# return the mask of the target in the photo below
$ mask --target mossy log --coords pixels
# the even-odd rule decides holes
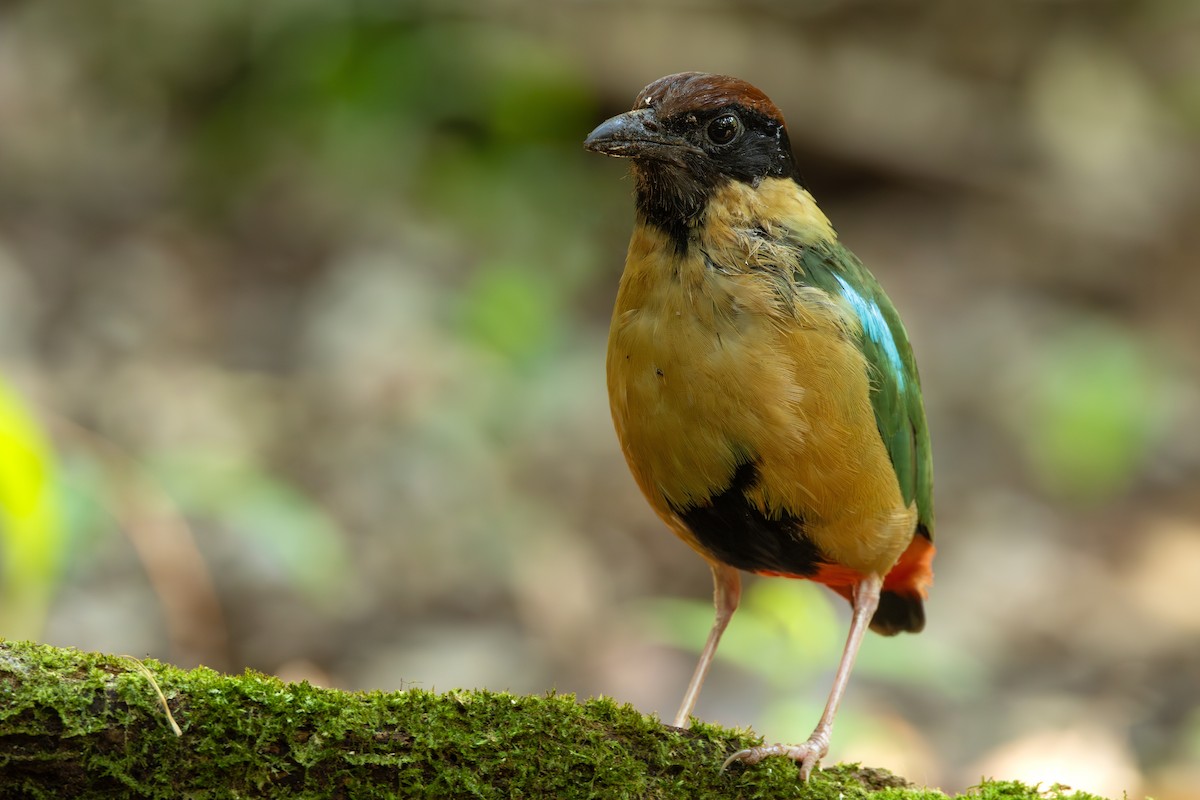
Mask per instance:
[[[204,668],[186,671],[153,661],[87,653],[35,644],[0,641],[0,797],[291,798],[828,798],[894,800],[945,799],[939,791],[912,788],[888,772],[843,765],[815,772],[808,784],[799,783],[794,763],[772,758],[752,768],[718,769],[725,755],[756,742],[750,734],[698,723],[688,730],[676,729],[606,698],[581,702],[563,695],[532,697],[485,691],[355,693],[288,683],[254,672],[229,677]],[[1044,794],[1013,783],[988,783],[975,792],[981,798],[1066,797],[1061,792]]]

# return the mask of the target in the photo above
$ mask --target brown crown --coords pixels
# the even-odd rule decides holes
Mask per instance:
[[[762,114],[786,127],[781,112],[761,90],[744,80],[727,76],[696,72],[682,72],[660,78],[647,86],[639,93],[634,103],[634,110],[650,107],[655,109],[660,119],[666,119],[683,113],[708,111],[735,104]]]

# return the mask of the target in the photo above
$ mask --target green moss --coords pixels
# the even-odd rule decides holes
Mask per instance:
[[[255,672],[226,677],[207,669],[185,671],[153,661],[146,661],[184,734],[176,738],[149,682],[128,659],[21,643],[0,642],[0,786],[30,797],[232,798],[236,797],[373,798],[807,798],[811,800],[944,800],[940,792],[910,788],[890,773],[841,764],[816,772],[808,784],[799,784],[794,763],[772,758],[752,768],[718,769],[726,754],[757,742],[751,734],[699,723],[683,732],[605,697],[580,703],[568,695],[522,696],[486,691],[351,693],[285,682]],[[1068,800],[1067,796],[1010,783],[986,783],[975,793],[982,800]],[[1069,800],[1096,800],[1080,793]]]
[[[1104,800],[1098,796],[1084,792],[1075,792],[1066,787],[1056,784],[1044,790],[1037,786],[1031,787],[1016,781],[986,781],[971,791],[969,796],[983,800],[1026,800],[1030,798],[1040,798],[1040,800]]]

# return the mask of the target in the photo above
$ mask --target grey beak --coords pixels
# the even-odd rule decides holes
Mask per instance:
[[[668,152],[691,148],[684,140],[663,130],[653,109],[645,108],[632,111],[613,117],[602,123],[591,132],[584,141],[584,147],[591,151],[618,157],[647,157],[670,160]]]

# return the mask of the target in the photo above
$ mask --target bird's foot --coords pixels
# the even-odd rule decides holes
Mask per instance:
[[[829,752],[829,735],[821,731],[817,731],[804,743],[793,745],[776,744],[759,746],[738,751],[725,760],[721,769],[725,769],[735,762],[741,762],[747,765],[753,765],[770,756],[786,756],[799,764],[801,779],[806,782],[819,761]]]

